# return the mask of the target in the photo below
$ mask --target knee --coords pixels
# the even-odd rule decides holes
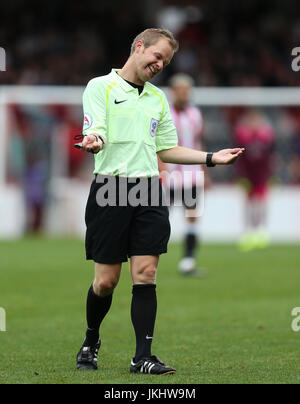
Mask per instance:
[[[142,283],[148,284],[151,283],[155,283],[156,277],[157,267],[153,264],[146,264],[140,268],[137,272],[137,275],[139,279],[139,282]]]
[[[113,292],[115,287],[117,286],[118,280],[114,278],[103,278],[99,279],[95,279],[93,283],[93,289],[95,294],[103,297],[109,295]]]

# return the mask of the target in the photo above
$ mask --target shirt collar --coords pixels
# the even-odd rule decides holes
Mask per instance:
[[[133,87],[128,83],[120,76],[116,73],[122,69],[117,69],[113,68],[111,72],[111,73],[113,76],[118,82],[123,89],[123,90],[127,92],[136,90],[135,89],[134,87]],[[148,90],[149,86],[150,85],[146,82],[144,85],[143,93],[149,92]]]

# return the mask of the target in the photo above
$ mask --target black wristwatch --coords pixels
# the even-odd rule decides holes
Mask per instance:
[[[217,164],[213,164],[212,162],[212,158],[213,154],[212,152],[208,152],[206,158],[206,166],[209,167],[213,167]]]
[[[105,142],[103,138],[99,135],[94,135],[97,141],[98,140],[100,139],[101,140],[103,145],[105,145]]]

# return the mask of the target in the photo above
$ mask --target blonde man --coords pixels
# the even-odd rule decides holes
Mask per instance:
[[[130,56],[121,70],[113,69],[110,74],[92,79],[88,84],[83,96],[84,120],[82,149],[95,154],[95,179],[92,184],[86,210],[86,256],[95,262],[95,277],[87,296],[87,328],[85,340],[77,356],[77,369],[97,369],[97,359],[100,342],[99,328],[111,305],[113,292],[119,281],[122,263],[130,259],[130,268],[133,285],[132,292],[131,317],[136,337],[136,351],[130,365],[130,373],[169,374],[175,373],[175,368],[166,365],[156,356],[151,354],[151,343],[153,338],[157,304],[156,299],[156,274],[160,254],[166,253],[170,232],[168,209],[162,202],[160,187],[158,194],[159,203],[152,203],[152,193],[157,184],[160,186],[157,159],[157,152],[163,162],[186,164],[231,164],[244,152],[241,148],[223,150],[216,153],[207,153],[178,146],[176,130],[172,122],[169,106],[165,94],[149,82],[169,64],[178,48],[177,42],[169,31],[160,29],[147,29],[134,39]],[[137,194],[136,189],[142,184],[138,192],[148,194],[143,203],[136,205]],[[109,203],[105,204],[106,193],[111,193]],[[127,196],[127,203],[119,200]]]

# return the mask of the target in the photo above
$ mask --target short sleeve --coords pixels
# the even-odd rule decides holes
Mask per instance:
[[[106,123],[106,108],[105,89],[103,84],[100,80],[92,79],[88,84],[83,94],[83,109],[84,115],[83,130],[83,134],[86,135],[97,133],[98,134],[106,139],[107,124]]]
[[[158,152],[162,150],[169,149],[178,146],[178,140],[176,128],[173,122],[171,115],[169,104],[165,95],[163,94],[162,98],[163,106],[163,110],[161,118],[159,122],[156,137],[156,151]]]

